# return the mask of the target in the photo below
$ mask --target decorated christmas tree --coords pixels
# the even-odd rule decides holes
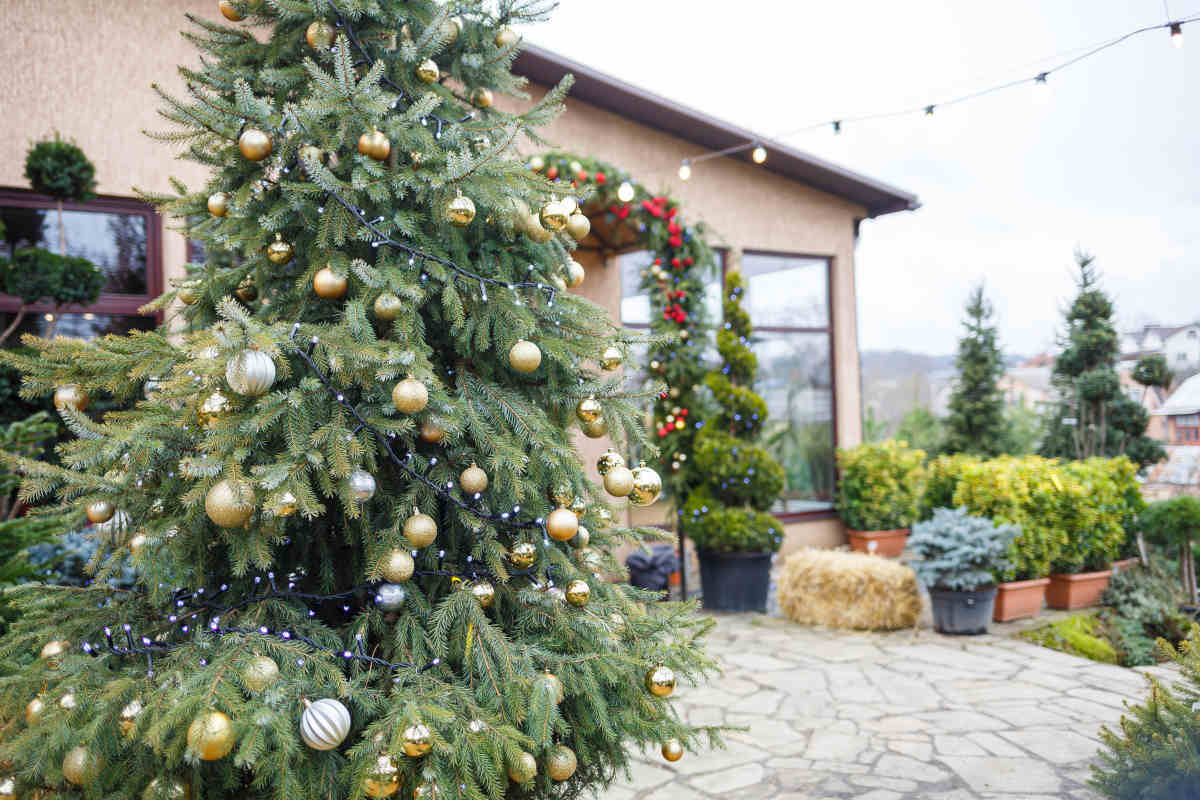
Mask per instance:
[[[571,187],[550,182],[512,156],[514,147],[559,113],[566,82],[530,106],[510,70],[519,42],[510,26],[542,17],[541,3],[409,0],[221,0],[229,26],[191,19],[203,68],[184,70],[186,97],[164,97],[169,139],[212,172],[206,187],[153,198],[206,247],[207,259],[153,306],[169,313],[160,330],[91,341],[26,339],[36,355],[3,357],[24,372],[24,396],[49,395],[77,438],[60,447],[61,466],[14,459],[24,478],[22,496],[66,531],[82,527],[100,544],[84,587],[24,586],[12,599],[24,614],[0,646],[0,796],[143,798],[570,798],[611,781],[638,748],[654,747],[672,762],[715,733],[683,724],[670,703],[676,681],[698,679],[710,666],[697,641],[711,623],[608,578],[621,572],[609,549],[652,532],[616,526],[605,495],[587,480],[571,443],[574,423],[624,449],[654,450],[638,423],[642,399],[622,388],[621,357],[635,341],[594,306],[557,287],[579,283],[571,236],[586,235]],[[639,468],[625,502],[653,503],[662,482],[651,468]],[[106,394],[122,406],[102,416],[88,414],[89,400]],[[130,591],[111,580],[132,565],[140,582]],[[492,105],[499,93],[526,110],[506,114]]]

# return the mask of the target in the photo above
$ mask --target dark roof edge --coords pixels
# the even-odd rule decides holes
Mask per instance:
[[[691,142],[708,151],[720,150],[749,141],[758,141],[769,151],[769,157],[763,168],[865,206],[870,217],[920,208],[916,195],[836,165],[781,143],[758,136],[752,132],[644,90],[540,47],[525,44],[514,65],[515,72],[542,86],[553,86],[568,72],[576,77],[570,96]],[[748,150],[729,157],[750,161]]]

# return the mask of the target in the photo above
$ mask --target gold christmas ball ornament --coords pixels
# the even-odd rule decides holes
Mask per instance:
[[[136,721],[144,709],[142,704],[139,699],[134,699],[124,706],[118,718],[118,725],[122,735],[129,736],[133,731],[136,725]]]
[[[574,197],[568,196],[562,198],[559,200],[568,216],[568,223],[570,215],[573,215],[579,211],[579,205],[577,200]],[[573,173],[580,171],[578,169],[572,168]]]
[[[619,467],[624,467],[626,463],[621,455],[611,448],[609,448],[601,455],[597,461],[597,470],[602,477],[606,476],[613,469]]]
[[[209,196],[207,203],[207,208],[212,216],[220,218],[226,217],[229,209],[230,195],[225,192],[216,192]]]
[[[583,548],[588,546],[590,542],[590,533],[586,527],[581,524],[575,536],[570,542],[577,548]]]
[[[294,255],[294,250],[292,245],[283,239],[281,233],[276,233],[274,241],[269,244],[266,251],[268,259],[274,264],[279,265],[284,265],[291,261]]]
[[[62,764],[62,774],[65,779],[76,786],[83,786],[90,782],[99,771],[100,765],[98,758],[85,747],[78,746],[67,752]]]
[[[235,22],[242,21],[245,17],[232,0],[219,0],[219,9],[221,14],[228,20]]]
[[[556,486],[549,492],[549,497],[553,500],[555,504],[563,506],[569,506],[574,499],[575,495],[573,488],[568,484],[564,483]]]
[[[224,528],[234,528],[243,526],[249,521],[255,510],[253,486],[246,481],[238,479],[223,479],[211,487],[206,496],[205,505],[206,513],[215,524]]]
[[[489,108],[493,106],[494,98],[492,91],[485,87],[477,87],[471,92],[470,99],[472,104],[480,108]]]
[[[487,489],[488,485],[488,477],[485,471],[479,467],[473,462],[469,467],[462,471],[460,475],[460,485],[466,494],[476,494],[481,493]]]
[[[608,371],[612,371],[622,367],[624,356],[621,350],[615,346],[610,346],[605,349],[600,360],[600,364],[603,369]]]
[[[258,296],[257,288],[255,285],[251,276],[247,275],[239,284],[235,292],[236,296],[245,303],[253,302]]]
[[[307,42],[310,47],[316,50],[322,50],[329,49],[332,45],[336,36],[335,28],[324,20],[315,20],[310,24],[306,30],[305,37]]]
[[[381,561],[381,573],[384,579],[390,583],[402,583],[410,579],[414,572],[415,568],[414,560],[408,551],[397,548],[388,552]]]
[[[357,148],[360,153],[378,161],[384,161],[389,157],[391,150],[391,144],[387,136],[375,127],[371,131],[363,133],[358,139]]]
[[[338,300],[343,298],[346,294],[348,283],[346,278],[334,272],[330,267],[326,266],[317,272],[314,276],[313,283],[314,291],[319,297],[329,300]]]
[[[351,496],[357,503],[365,503],[373,497],[377,488],[376,481],[373,475],[365,470],[357,469],[352,471],[347,478],[347,485]]]
[[[561,542],[569,541],[576,534],[579,524],[577,516],[569,509],[564,507],[559,507],[548,515],[545,522],[547,532],[550,537]]]
[[[267,158],[272,153],[272,143],[270,137],[262,130],[255,128],[246,128],[239,137],[238,143],[241,154],[247,159],[255,162],[259,162]]]
[[[307,704],[301,716],[300,725],[300,735],[305,744],[314,750],[325,751],[334,749],[344,741],[351,727],[351,717],[347,708],[339,700],[326,698]]]
[[[35,697],[25,706],[24,716],[27,726],[31,727],[39,723],[45,711],[46,706],[43,700],[39,697]]]
[[[414,513],[405,522],[403,530],[405,536],[414,548],[420,549],[432,544],[436,538],[437,532],[437,525],[434,519],[414,508]]]
[[[510,26],[503,27],[495,34],[494,41],[497,47],[506,48],[513,46],[519,41],[520,37]]]
[[[602,418],[581,424],[581,430],[588,438],[600,438],[606,435],[607,431],[607,422]]]
[[[155,778],[147,786],[142,795],[142,800],[191,800],[192,793],[190,785],[177,778]]]
[[[235,736],[232,721],[226,714],[218,711],[207,711],[196,717],[189,726],[187,733],[187,748],[200,759],[207,761],[215,761],[224,757],[232,750],[235,743]]]
[[[564,266],[564,270],[566,275],[566,281],[569,288],[577,288],[585,281],[586,274],[583,266],[573,259],[569,259]]]
[[[583,241],[590,233],[591,229],[590,218],[578,211],[569,215],[566,228],[568,233],[577,242]]]
[[[88,505],[85,511],[88,521],[93,524],[99,524],[109,521],[114,515],[116,510],[114,505],[107,501],[98,501]]]
[[[370,797],[378,799],[389,797],[399,791],[400,783],[397,768],[389,755],[380,755],[372,772],[364,782],[364,792]]]
[[[582,607],[586,605],[590,599],[591,590],[586,581],[579,579],[570,581],[565,590],[567,602],[576,607]]]
[[[543,227],[536,213],[530,212],[524,224],[524,231],[529,238],[538,243],[545,243],[549,241],[553,238],[553,233]]]
[[[518,340],[509,350],[509,362],[511,367],[518,372],[526,374],[534,372],[540,364],[542,359],[542,353],[536,344],[527,340]]]
[[[456,41],[460,34],[463,28],[463,23],[461,19],[457,17],[449,17],[441,26],[442,37],[446,44],[450,44]]]
[[[565,687],[562,681],[553,673],[548,670],[537,679],[545,691],[553,697],[556,704],[561,704],[565,698]]]
[[[450,200],[446,208],[446,219],[456,226],[464,227],[470,224],[476,216],[476,209],[472,199],[461,194],[459,194]]]
[[[641,507],[654,503],[658,498],[662,488],[662,481],[657,472],[646,466],[643,461],[633,472],[633,483],[632,490],[629,494],[630,502]]]
[[[564,782],[573,776],[577,768],[577,758],[574,751],[564,745],[557,745],[550,752],[546,760],[546,773],[554,782]]]
[[[582,423],[587,423],[592,422],[600,418],[603,410],[601,404],[596,400],[594,396],[590,396],[579,401],[576,407],[576,415],[578,420]]]
[[[11,777],[0,778],[0,800],[17,800],[17,790],[16,781]]]
[[[661,752],[664,759],[669,762],[675,762],[680,760],[684,753],[682,745],[678,739],[672,738],[662,743]]]
[[[516,783],[525,783],[531,781],[537,774],[537,764],[536,760],[532,754],[523,751],[515,761],[509,765],[508,773],[511,780]]]
[[[290,491],[285,491],[278,497],[272,510],[273,514],[278,517],[288,517],[294,514],[298,509],[298,500],[294,494]]]
[[[441,800],[441,792],[435,783],[427,781],[418,785],[413,792],[413,800]]]
[[[569,506],[570,510],[574,513],[577,519],[580,519],[587,510],[586,501],[581,497],[574,497]]]
[[[263,395],[272,387],[276,377],[276,369],[273,359],[266,353],[260,350],[252,349],[243,351],[228,360],[226,368],[226,380],[232,390],[242,396],[257,397]]]
[[[62,658],[71,648],[71,642],[61,639],[56,639],[48,642],[43,646],[40,652],[40,657],[42,661],[46,662],[46,666],[50,669],[57,669],[61,662]]]
[[[69,383],[59,387],[54,391],[53,400],[54,407],[60,411],[67,408],[80,413],[86,410],[90,403],[90,397],[87,391],[77,384]]]
[[[422,83],[431,84],[437,81],[440,76],[440,71],[436,62],[432,59],[425,59],[416,69],[416,76]]]
[[[672,694],[676,685],[675,673],[668,667],[661,665],[656,665],[647,672],[645,678],[646,690],[656,697],[665,698]]]
[[[556,273],[549,275],[549,282],[553,285],[556,290],[565,292],[568,289],[567,284],[564,278]]]
[[[58,704],[61,709],[68,712],[74,710],[78,704],[75,695],[69,689],[64,695],[59,698]]]
[[[539,215],[539,220],[542,226],[547,230],[551,232],[557,232],[563,230],[566,226],[569,214],[566,208],[561,201],[555,200],[551,200],[542,206]]]
[[[600,521],[601,528],[606,528],[611,526],[613,518],[611,513],[607,508],[601,507],[595,511],[596,518]]]
[[[490,582],[481,580],[471,583],[471,592],[482,608],[486,609],[491,607],[494,603],[496,591],[494,586]]]
[[[419,432],[419,436],[422,441],[429,444],[436,444],[441,442],[444,438],[446,433],[445,429],[435,422],[431,420],[427,420],[422,423]]]
[[[137,533],[129,540],[128,545],[131,552],[136,555],[149,543],[149,539],[144,533]]]
[[[266,656],[259,655],[250,660],[242,672],[241,677],[246,688],[253,692],[262,692],[274,684],[279,677],[279,671],[278,666],[274,660]]]
[[[537,556],[536,546],[529,542],[521,542],[516,544],[512,547],[508,556],[509,561],[518,569],[528,569],[535,563]]]
[[[311,144],[307,144],[299,148],[298,154],[301,162],[301,166],[304,173],[307,177],[311,177],[309,164],[323,164],[325,159],[325,154],[323,150],[315,145]]]
[[[197,408],[197,421],[202,427],[211,428],[223,416],[231,410],[231,403],[225,395],[218,391],[207,396]]]
[[[375,315],[379,320],[386,322],[394,321],[403,312],[403,303],[396,295],[390,292],[384,292],[377,297],[373,307]]]
[[[402,736],[402,747],[404,754],[412,758],[420,758],[428,754],[432,750],[431,733],[427,726],[421,723],[415,723],[404,730]]]
[[[420,412],[427,406],[429,397],[425,384],[409,375],[394,386],[392,393],[392,402],[398,412],[412,414]]]

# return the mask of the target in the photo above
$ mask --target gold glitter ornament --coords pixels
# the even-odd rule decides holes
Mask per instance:
[[[86,517],[91,524],[99,524],[109,521],[114,515],[116,510],[114,505],[107,501],[98,501],[88,505],[85,510]]]
[[[678,739],[672,738],[662,743],[661,752],[664,759],[669,762],[675,762],[681,759],[684,753],[682,745]]]
[[[215,524],[224,528],[234,528],[244,526],[253,515],[255,509],[253,487],[246,481],[238,479],[223,479],[211,487],[206,496],[205,503],[206,513]]]
[[[207,203],[207,207],[211,215],[218,218],[226,217],[229,209],[230,195],[225,192],[216,192],[209,196]]]
[[[470,99],[472,104],[480,108],[491,108],[494,102],[494,96],[491,90],[485,87],[477,87],[471,92]]]
[[[68,640],[56,639],[48,642],[43,646],[40,652],[40,659],[46,663],[47,668],[52,669],[57,669],[61,663],[62,657],[71,649],[71,644]]]
[[[676,680],[673,670],[663,665],[656,665],[647,672],[644,680],[647,691],[656,697],[665,698],[672,694],[676,685]]]
[[[591,590],[586,581],[579,579],[571,581],[566,588],[565,592],[567,602],[576,607],[582,607],[586,605],[590,599]]]
[[[45,711],[46,706],[41,697],[35,697],[25,706],[24,716],[27,726],[31,727],[39,723]]]
[[[90,403],[90,397],[87,391],[75,383],[69,383],[57,388],[53,395],[53,403],[56,409],[61,411],[67,408],[80,413],[86,410]]]
[[[190,785],[176,778],[155,778],[147,786],[142,796],[142,800],[191,800],[192,795]]]
[[[488,486],[488,477],[485,471],[472,462],[472,464],[460,474],[460,485],[466,494],[477,494],[486,490]]]
[[[622,351],[615,346],[610,345],[603,353],[600,359],[600,364],[603,369],[609,371],[615,370],[622,366],[624,358]]]
[[[577,768],[577,758],[574,751],[564,745],[557,745],[550,752],[546,760],[546,773],[554,782],[563,782],[572,777]]]
[[[144,709],[142,704],[139,699],[134,699],[124,706],[118,718],[118,726],[122,735],[129,736],[134,730],[136,725],[136,721]]]
[[[218,391],[207,396],[197,409],[197,421],[203,428],[212,428],[219,419],[231,410],[231,403],[225,395]]]
[[[336,33],[334,27],[324,20],[315,20],[310,24],[306,30],[305,37],[307,42],[310,47],[316,50],[322,50],[329,49],[332,45],[335,39]]]
[[[425,384],[409,375],[394,386],[391,397],[394,407],[402,413],[412,414],[420,412],[427,406],[429,395]]]
[[[597,461],[597,470],[602,477],[607,475],[611,469],[625,466],[625,461],[621,455],[611,448],[609,448],[601,455]]]
[[[422,83],[431,84],[437,81],[440,76],[440,71],[436,62],[432,59],[425,59],[416,69],[416,76]]]
[[[541,363],[542,355],[537,345],[527,340],[518,340],[509,350],[509,362],[511,367],[518,372],[525,374],[535,371]]]
[[[326,266],[315,273],[313,281],[314,291],[321,298],[331,300],[342,299],[346,294],[348,283],[346,278],[334,272],[330,267]]]
[[[298,509],[298,500],[294,494],[286,490],[283,494],[279,495],[278,499],[272,510],[273,514],[278,517],[287,517],[293,515]]]
[[[376,761],[375,767],[364,782],[364,792],[370,797],[378,799],[389,797],[399,790],[400,784],[397,767],[389,755],[379,755]]]
[[[260,162],[267,158],[272,153],[272,143],[270,137],[260,129],[254,128],[248,128],[241,133],[238,141],[239,149],[243,157],[251,161]]]
[[[240,281],[235,291],[236,296],[245,303],[252,303],[258,296],[258,292],[251,276],[248,275]]]
[[[485,609],[489,608],[493,605],[495,598],[495,587],[490,582],[480,580],[472,583],[470,589],[473,595],[479,603],[481,607]]]
[[[436,538],[437,532],[437,525],[433,518],[414,508],[414,513],[405,522],[403,530],[405,536],[414,548],[420,549],[432,544]]]
[[[416,723],[406,728],[403,732],[402,748],[405,754],[412,758],[419,758],[428,754],[432,750],[431,733],[427,726],[421,723]]]
[[[525,783],[531,781],[537,774],[537,762],[533,755],[527,752],[522,751],[517,759],[509,765],[508,773],[511,780],[516,783]]]
[[[580,401],[576,407],[576,416],[581,423],[590,423],[600,418],[603,410],[601,405],[592,395]]]
[[[634,487],[634,479],[633,472],[622,463],[608,470],[603,479],[605,490],[615,497],[626,497],[631,493]]]
[[[461,19],[457,17],[449,17],[442,25],[442,36],[445,43],[450,44],[456,41],[460,34],[463,28],[463,23]]]
[[[266,656],[258,655],[249,662],[242,672],[242,681],[251,692],[262,692],[271,686],[279,677],[279,671],[278,666],[274,660]]]
[[[197,716],[189,726],[187,733],[187,746],[200,760],[215,761],[224,757],[232,750],[235,743],[235,736],[232,721],[227,715],[218,711],[207,711]]]
[[[465,227],[473,221],[476,215],[476,208],[471,198],[465,196],[460,193],[450,200],[446,208],[446,219],[458,227]]]
[[[100,765],[98,758],[83,746],[77,746],[68,752],[64,758],[61,769],[64,779],[77,786],[83,786],[89,783],[99,771]]]
[[[535,563],[537,556],[536,546],[529,542],[521,542],[516,544],[512,547],[508,556],[509,561],[518,569],[527,569]]]
[[[375,316],[380,320],[386,322],[394,321],[403,312],[403,303],[396,295],[390,292],[384,292],[377,297],[373,306]]]
[[[410,552],[397,548],[388,552],[382,560],[380,565],[383,578],[390,583],[402,583],[410,579],[415,569],[415,564]]]
[[[567,508],[560,506],[548,515],[545,522],[547,532],[549,536],[557,541],[564,542],[575,536],[579,523],[575,514]]]

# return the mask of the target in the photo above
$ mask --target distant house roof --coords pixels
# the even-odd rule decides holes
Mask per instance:
[[[1165,404],[1151,413],[1158,416],[1171,416],[1200,413],[1200,373],[1185,380],[1167,399]]]
[[[1126,357],[1130,357],[1136,354],[1149,354],[1161,349],[1162,343],[1175,334],[1187,328],[1195,326],[1197,323],[1189,323],[1182,325],[1174,325],[1170,326],[1153,324],[1145,325],[1141,330],[1127,332],[1121,335],[1134,346],[1126,348]],[[1152,341],[1148,344],[1148,340]]]
[[[919,208],[920,204],[915,195],[823,160],[784,144],[764,138],[752,132],[654,94],[547,50],[526,44],[516,60],[513,71],[540,85],[553,86],[569,72],[576,78],[570,96],[693,143],[701,150],[718,151],[746,142],[759,141],[770,153],[764,168],[864,206],[870,217]],[[749,150],[728,157],[750,161]]]

